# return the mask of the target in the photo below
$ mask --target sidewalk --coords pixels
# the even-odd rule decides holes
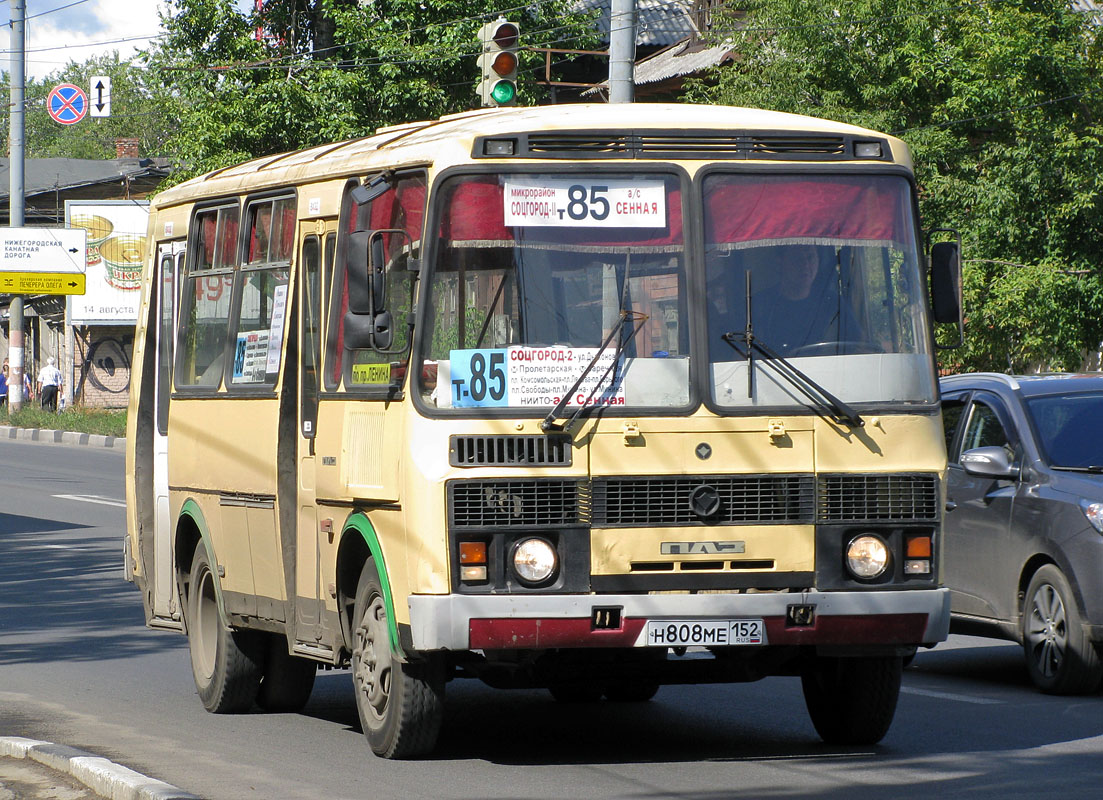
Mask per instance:
[[[105,758],[73,748],[21,737],[0,737],[0,798],[10,797],[19,800],[94,800],[105,798],[112,800],[202,800],[197,796],[114,763]]]
[[[6,439],[47,443],[59,443],[94,446],[118,449],[125,449],[126,437],[116,437],[67,431],[0,426],[0,440]]]

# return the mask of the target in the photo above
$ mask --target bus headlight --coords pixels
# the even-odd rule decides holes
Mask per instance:
[[[558,564],[558,557],[554,547],[547,540],[539,538],[529,538],[521,541],[514,547],[512,560],[514,571],[521,580],[527,583],[536,584],[545,582],[555,574]]]
[[[875,579],[883,575],[890,565],[890,552],[887,544],[882,538],[874,534],[868,533],[859,535],[852,539],[847,547],[846,554],[847,567],[854,577],[863,580]]]

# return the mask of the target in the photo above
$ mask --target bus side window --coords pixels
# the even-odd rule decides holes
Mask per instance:
[[[239,222],[239,210],[236,203],[202,210],[196,213],[191,229],[193,236],[187,255],[185,275],[182,286],[174,380],[177,388],[197,387],[218,388],[222,378],[232,289],[237,260],[237,245]]]
[[[343,208],[329,311],[330,330],[327,343],[325,386],[332,389],[342,386],[346,391],[361,391],[386,396],[404,380],[409,359],[409,327],[406,320],[414,310],[414,273],[408,270],[409,259],[418,259],[422,234],[426,192],[426,179],[423,172],[399,174],[388,191],[362,206],[347,195]],[[388,311],[392,314],[394,338],[387,353],[364,347],[349,348],[345,335],[346,316],[350,309],[350,290],[346,264],[351,233],[371,230],[388,230],[401,232],[384,234],[385,274],[384,285]]]

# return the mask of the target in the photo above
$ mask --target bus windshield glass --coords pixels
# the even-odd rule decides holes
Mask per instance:
[[[887,175],[772,175],[713,172],[702,181],[705,246],[707,335],[711,400],[720,408],[806,406],[805,398],[773,365],[780,356],[842,401],[856,403],[935,403],[936,394],[924,300],[925,287],[919,264],[910,187],[906,178]],[[748,348],[748,339],[761,346]]]
[[[446,179],[437,196],[440,210],[437,254],[431,267],[427,330],[422,338],[422,397],[437,408],[531,408],[545,412],[567,397],[565,407],[684,408],[690,404],[689,332],[680,181],[669,173],[603,173],[481,174]]]

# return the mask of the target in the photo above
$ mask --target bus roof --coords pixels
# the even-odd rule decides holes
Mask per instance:
[[[799,133],[868,136],[889,141],[894,161],[911,168],[910,154],[901,140],[863,128],[813,117],[773,111],[723,106],[683,104],[624,104],[615,107],[602,103],[475,110],[425,121],[380,128],[370,137],[321,145],[299,151],[266,156],[199,176],[157,194],[155,206],[169,206],[202,198],[256,191],[271,187],[349,176],[406,164],[435,164],[439,167],[469,162],[475,137],[563,131],[591,134],[597,131],[723,131],[728,134],[779,131]],[[688,152],[675,158],[712,160],[707,147],[698,154]]]

